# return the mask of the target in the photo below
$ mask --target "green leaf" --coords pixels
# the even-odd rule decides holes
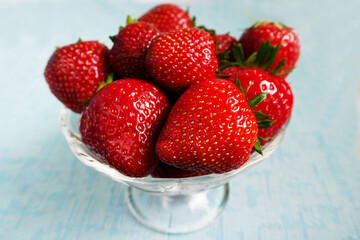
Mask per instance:
[[[91,100],[91,98],[89,98],[89,99],[84,101],[83,103],[82,101],[82,105],[85,106],[89,104]]]
[[[232,75],[224,75],[219,73],[215,75],[217,76],[215,77],[220,78],[227,78],[231,76]]]
[[[278,29],[282,30],[284,26],[280,23],[274,23],[272,24],[278,28]]]
[[[78,42],[77,40],[78,43],[83,41],[82,40],[79,36]]]
[[[216,31],[214,29],[210,29],[204,26],[205,25],[199,25],[201,26],[197,26],[195,27],[203,30],[207,32],[211,35],[212,35],[212,36],[216,34]]]
[[[277,53],[280,47],[280,43],[275,47],[270,44],[270,41],[266,41],[261,43],[257,51],[251,56],[246,60],[245,65],[248,67],[252,67],[259,68],[263,70],[267,70],[275,60]],[[283,66],[280,65],[278,69],[279,69]]]
[[[254,111],[256,110],[252,111],[255,117],[257,122],[261,122],[265,121],[269,119],[269,116],[268,116],[264,114],[259,111]]]
[[[265,70],[269,68],[270,66],[274,61],[276,57],[278,51],[280,47],[280,43],[274,48],[269,44],[271,43],[269,43],[266,50],[269,50],[266,52],[268,52],[268,56],[267,57],[264,61],[265,61],[264,65],[262,67],[263,70]]]
[[[280,76],[288,74],[293,71],[294,68],[295,70],[295,67],[293,67],[285,71],[283,71],[280,73],[278,72],[273,74],[273,75],[278,76]]]
[[[245,62],[245,60],[243,50],[241,44],[234,44],[233,49],[233,54],[235,59],[237,63],[239,63],[240,66],[243,66]]]
[[[256,66],[260,66],[262,61],[263,61],[264,57],[265,53],[266,55],[265,47],[266,49],[265,44],[267,43],[262,42],[259,47],[257,53],[255,60],[253,61],[253,65]]]
[[[262,41],[256,52],[252,53],[246,60],[243,51],[241,44],[234,44],[233,53],[235,60],[234,62],[229,62],[225,64],[221,64],[221,68],[220,66],[219,69],[224,69],[231,66],[235,66],[244,68],[248,69],[249,68],[258,68],[268,72],[273,75],[280,75],[284,74],[279,72],[285,63],[282,61],[272,70],[267,70],[274,62],[278,52],[281,46],[282,45],[278,44],[274,47],[269,41]],[[253,28],[262,24],[273,24],[273,21],[264,20],[266,21],[260,21],[254,24]]]
[[[110,40],[114,43],[117,36],[118,35],[112,35],[114,36],[109,36]]]
[[[245,96],[245,94],[242,88],[241,84],[237,78],[237,74],[235,77],[234,83],[244,96]]]
[[[126,21],[126,25],[134,23],[136,23],[136,20],[135,19],[131,19],[133,18],[129,15],[128,14]]]
[[[221,71],[229,67],[237,66],[237,63],[233,63],[228,61],[229,60],[224,60],[221,62],[221,66],[218,67],[218,70]]]
[[[195,16],[191,18],[192,26],[195,27],[196,25],[196,16]]]
[[[229,51],[225,51],[225,52],[220,53],[216,55],[218,62],[220,62],[228,59],[229,55]]]
[[[257,152],[262,155],[263,155],[261,148],[260,142],[259,139],[257,139],[253,147],[253,150]]]
[[[229,62],[228,59],[225,59],[221,60],[221,66],[219,67],[219,71],[221,71],[229,67],[245,67],[245,60],[241,44],[234,44],[233,49],[233,53],[236,61],[234,62]],[[253,58],[253,55],[252,56]]]
[[[258,52],[255,52],[249,56],[245,63],[246,66],[253,66],[253,64],[252,64],[255,60],[257,58]]]
[[[257,105],[266,97],[267,93],[259,93],[259,94],[255,96],[249,100],[247,101],[249,102],[247,102],[250,108],[252,109]]]
[[[210,29],[208,28],[203,25],[201,25],[197,26],[196,22],[196,18],[195,16],[191,18],[192,25],[193,27],[201,29],[207,32],[211,35],[215,35],[216,33],[217,32],[213,29]]]
[[[262,68],[266,70],[273,62],[276,56],[277,51],[278,53],[278,48],[280,47],[280,43],[275,49],[270,43],[270,41],[267,41],[267,44],[265,45],[266,57],[264,60],[262,67]]]
[[[251,27],[255,28],[261,25],[270,24],[272,24],[274,22],[270,20],[260,20],[262,21],[258,21]]]
[[[257,124],[259,129],[263,129],[271,127],[271,126],[273,123],[273,121],[264,121],[262,122],[258,122]]]
[[[270,71],[271,72],[269,73],[274,75],[278,73],[281,68],[285,65],[285,59],[281,59],[283,60],[279,61],[278,65]]]
[[[263,138],[258,136],[258,139],[261,141],[267,141],[271,139],[271,137],[265,137]]]
[[[109,36],[109,39],[114,43],[115,40],[117,36],[117,34],[115,35]],[[120,26],[118,32],[119,32],[123,29],[125,28],[122,26]],[[131,19],[131,18],[129,15],[128,17]]]
[[[217,52],[219,46],[219,42],[215,40],[214,42],[215,44],[215,52]]]
[[[108,74],[106,79],[106,83],[108,84],[113,82],[113,79],[114,73],[112,72]]]
[[[105,86],[113,82],[113,77],[114,73],[112,72],[108,74],[106,80],[101,82],[100,83],[97,89],[96,88],[96,92],[98,91]]]

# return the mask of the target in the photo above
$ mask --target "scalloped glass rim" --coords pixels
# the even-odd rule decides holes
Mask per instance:
[[[137,188],[147,192],[156,193],[185,194],[217,187],[226,183],[233,177],[248,168],[262,161],[272,154],[279,146],[283,139],[289,120],[285,123],[276,135],[262,148],[263,156],[255,152],[251,155],[249,160],[239,168],[223,174],[212,174],[201,176],[185,178],[154,178],[150,176],[142,178],[133,178],[124,175],[109,165],[99,161],[95,155],[87,149],[87,147],[82,143],[78,128],[78,122],[80,115],[73,112],[65,107],[63,107],[60,112],[60,125],[62,132],[66,139],[72,151],[79,160],[86,165],[100,172],[114,180]]]

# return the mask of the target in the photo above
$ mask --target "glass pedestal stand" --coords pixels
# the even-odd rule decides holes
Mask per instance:
[[[128,206],[135,218],[144,225],[155,230],[166,233],[171,233],[176,234],[193,232],[202,229],[219,217],[224,210],[228,201],[229,193],[229,183],[216,188],[202,191],[196,193],[185,195],[173,195],[153,194],[142,191],[129,186],[126,198]]]
[[[277,134],[263,148],[263,156],[253,153],[247,162],[238,169],[222,174],[212,174],[194,177],[184,178],[155,178],[151,177],[139,178],[132,178],[122,174],[112,167],[101,161],[98,157],[88,150],[81,140],[78,128],[80,115],[72,112],[64,107],[60,113],[60,126],[70,148],[74,154],[83,164],[100,172],[115,181],[120,182],[129,186],[126,198],[127,204],[130,210],[137,220],[146,226],[161,232],[178,234],[183,233],[187,233],[202,229],[219,217],[225,208],[229,195],[229,180],[246,169],[262,161],[272,154],[281,144],[288,122],[284,124]]]

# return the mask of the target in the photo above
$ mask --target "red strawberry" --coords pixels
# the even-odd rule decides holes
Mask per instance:
[[[79,113],[85,108],[84,103],[94,95],[100,83],[106,79],[108,72],[108,48],[104,45],[96,41],[81,41],[76,43],[59,48],[53,53],[47,64],[44,74],[49,87],[52,93],[67,107],[73,111]]]
[[[109,60],[110,64],[113,69],[115,73],[125,78],[127,77],[140,78],[147,78],[148,76],[145,66],[145,59],[148,48],[151,42],[160,32],[153,26],[147,23],[141,22],[127,24],[126,28],[121,29],[118,34],[114,40],[114,44],[110,52]]]
[[[300,46],[299,41],[297,36],[292,29],[278,23],[274,23],[270,21],[261,21],[256,23],[251,27],[246,30],[242,35],[239,41],[243,47],[245,59],[257,50],[262,42],[270,41],[270,44],[274,46],[280,43],[280,48],[275,59],[275,60],[268,70],[270,70],[276,67],[282,59],[285,59],[285,65],[279,73],[285,73],[290,70],[294,67],[299,57],[300,51]]]
[[[236,42],[236,39],[228,34],[222,34],[220,35],[213,35],[213,38],[214,40],[217,44],[216,54],[222,53],[228,51],[231,53],[233,46]]]
[[[263,139],[270,138],[274,136],[291,115],[293,103],[293,95],[290,87],[285,80],[271,75],[263,70],[256,68],[245,69],[240,67],[230,67],[221,72],[222,75],[231,75],[227,79],[233,82],[236,77],[245,91],[245,97],[248,102],[251,99],[255,96],[261,93],[268,93],[265,97],[258,105],[253,108],[253,111],[258,111],[269,117],[269,120],[273,121],[272,125],[268,128],[259,129],[258,136]]]
[[[203,30],[195,28],[189,28],[162,34],[155,38],[151,44],[146,57],[146,66],[149,73],[154,79],[159,86],[167,90],[178,93],[182,92],[190,86],[203,80],[211,78],[215,78],[215,73],[217,66],[217,61],[215,53],[215,45],[211,36]]]
[[[247,104],[243,95],[236,85],[224,79],[209,79],[196,84],[191,87],[181,96],[172,109],[165,125],[161,132],[156,144],[156,152],[159,158],[166,163],[179,168],[191,170],[215,173],[223,173],[238,168],[247,161],[251,153],[253,147],[257,139],[257,134],[258,130],[255,117]]]
[[[157,158],[155,154],[155,142],[169,109],[168,101],[163,93],[156,87],[152,84],[141,80],[133,79],[123,79],[109,84],[100,89],[83,112],[80,121],[80,131],[82,139],[86,146],[103,160],[124,174],[131,177],[143,177],[149,174],[155,167],[157,163]]]
[[[196,171],[186,170],[178,168],[172,166],[162,162],[160,160],[156,168],[155,169],[151,174],[153,177],[160,178],[182,178],[193,177],[198,176],[207,175],[208,173]]]
[[[182,9],[177,6],[173,4],[162,4],[153,8],[143,15],[137,20],[140,22],[145,22],[149,23],[153,25],[162,32],[167,32],[181,30],[179,29],[192,27],[192,22],[187,12],[183,11]]]

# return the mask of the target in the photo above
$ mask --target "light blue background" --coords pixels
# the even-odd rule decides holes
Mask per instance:
[[[217,1],[213,0],[177,1],[183,8],[190,6],[190,14],[196,14],[199,23],[215,28],[219,32],[229,32],[238,39],[243,29],[251,24],[244,12],[248,12],[254,19],[271,19],[282,22],[295,28],[301,40],[301,56],[296,69],[288,78],[295,96],[293,115],[282,146],[271,158],[231,180],[230,204],[221,218],[205,230],[189,235],[165,235],[145,228],[133,218],[124,201],[126,187],[84,166],[73,156],[58,127],[59,112],[61,105],[51,94],[44,80],[43,73],[47,60],[56,47],[75,42],[78,38],[96,40],[111,46],[107,36],[113,35],[124,22],[127,13],[137,18],[157,2],[141,0],[131,2],[123,0],[92,1],[20,1],[0,1],[0,186],[0,239],[223,239],[360,239],[360,166],[358,141],[359,129],[358,99],[359,79],[360,1],[270,0]]]

